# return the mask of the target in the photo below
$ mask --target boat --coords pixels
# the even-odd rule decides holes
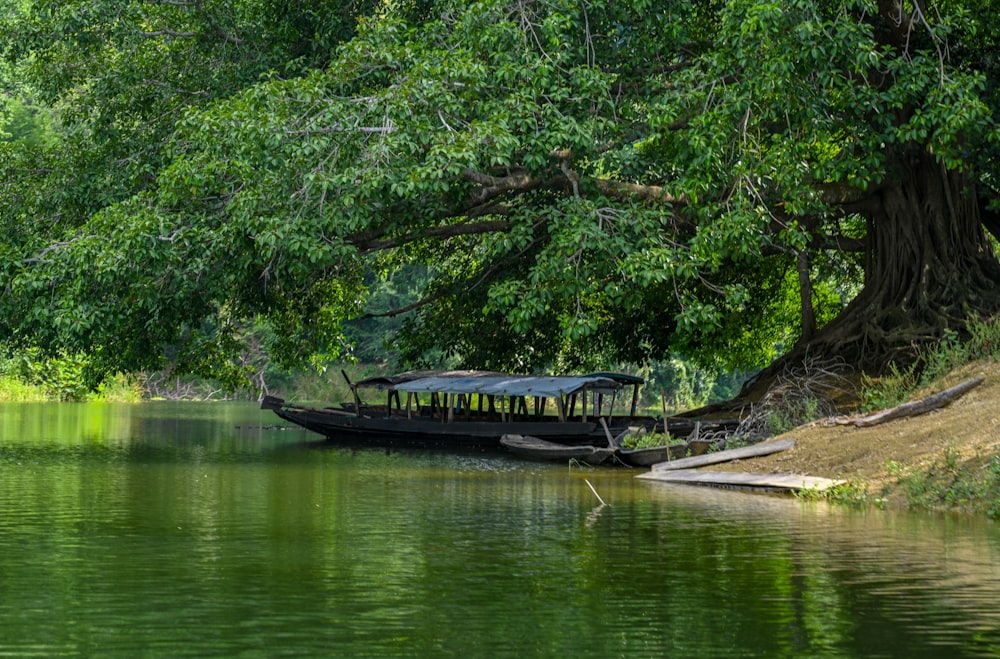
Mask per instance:
[[[532,460],[549,461],[567,461],[571,459],[594,465],[598,465],[610,459],[615,453],[615,448],[607,446],[603,447],[588,445],[570,445],[547,441],[536,437],[516,434],[507,434],[502,436],[500,441],[502,446],[515,455]]]
[[[685,457],[688,451],[687,443],[667,445],[639,448],[619,448],[615,455],[625,465],[633,467],[648,467],[655,464]]]
[[[615,444],[619,446],[616,456],[624,465],[635,467],[645,467],[694,455],[701,455],[725,444],[725,437],[735,431],[739,425],[739,419],[732,419],[701,421],[675,417],[667,419],[666,427],[671,438],[687,438],[676,443],[639,448],[626,448],[621,445],[628,435],[644,435],[649,429],[645,427],[629,428],[627,432],[616,440]],[[665,425],[661,424],[654,428],[654,432],[661,434]]]
[[[580,375],[517,375],[487,371],[411,371],[396,375],[370,378],[353,383],[346,377],[353,400],[337,406],[317,408],[287,402],[267,395],[260,407],[272,410],[281,418],[336,441],[356,445],[403,446],[433,446],[451,448],[483,448],[501,450],[500,438],[504,435],[527,435],[551,442],[572,445],[609,446],[610,440],[635,425],[652,429],[657,420],[635,415],[642,378],[626,374],[603,372]]]

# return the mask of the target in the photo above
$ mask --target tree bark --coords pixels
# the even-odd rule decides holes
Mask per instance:
[[[866,243],[865,281],[863,289],[839,316],[766,369],[744,388],[742,397],[751,399],[764,393],[769,383],[790,366],[801,364],[807,355],[811,358],[837,357],[869,373],[881,373],[891,362],[904,363],[916,357],[916,346],[941,337],[946,329],[962,332],[971,316],[990,315],[1000,312],[1000,268],[983,225],[980,206],[971,182],[960,173],[946,170],[931,154],[924,152],[898,165],[894,179],[881,187],[867,206],[868,232]]]
[[[800,250],[797,256],[800,296],[802,332],[801,336],[803,341],[809,341],[815,333],[816,329],[815,313],[812,304],[812,290],[810,276],[810,262],[806,251]]]

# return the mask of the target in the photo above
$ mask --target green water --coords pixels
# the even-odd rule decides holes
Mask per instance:
[[[0,656],[343,656],[928,657],[1000,654],[1000,526],[988,521],[945,516],[853,511],[775,497],[635,481],[627,470],[586,470],[519,462],[499,455],[335,450],[305,431],[274,429],[277,419],[249,404],[0,404]],[[601,507],[587,480],[608,504]]]

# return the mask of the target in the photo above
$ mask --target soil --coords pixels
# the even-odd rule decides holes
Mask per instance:
[[[960,464],[970,461],[984,462],[1000,451],[1000,362],[977,362],[955,371],[931,388],[916,393],[910,400],[918,400],[977,376],[985,377],[983,383],[946,407],[922,415],[890,421],[870,428],[862,428],[836,423],[851,417],[819,420],[769,440],[795,438],[795,448],[765,457],[740,461],[711,467],[719,470],[800,474],[846,480],[867,487],[868,492],[894,498],[893,486],[897,484],[899,474],[932,468],[945,462],[945,457]]]

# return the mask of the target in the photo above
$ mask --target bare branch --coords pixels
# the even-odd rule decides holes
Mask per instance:
[[[152,38],[164,36],[182,38],[189,38],[198,36],[198,33],[194,32],[183,32],[167,29],[162,30],[152,31],[139,31],[138,34],[144,37]]]
[[[577,194],[580,182],[590,182],[604,194],[617,197],[635,197],[643,200],[677,204],[688,204],[688,195],[674,195],[666,191],[662,186],[637,184],[606,179],[583,179],[580,175],[563,164],[560,169],[563,175],[547,179],[536,178],[524,172],[513,173],[503,177],[496,177],[469,169],[464,170],[463,174],[466,179],[481,185],[469,192],[468,201],[469,205],[479,205],[507,192],[525,192],[533,189],[546,188],[568,189]],[[565,152],[553,152],[553,155],[562,158]]]
[[[467,168],[463,172],[463,176],[470,181],[480,184],[480,186],[469,193],[468,200],[469,205],[480,205],[506,192],[517,190],[527,190],[537,186],[537,180],[532,178],[529,174],[522,172],[513,174],[503,177],[496,177]]]
[[[689,198],[684,194],[676,196],[666,191],[662,186],[634,184],[606,179],[594,179],[593,182],[602,193],[612,196],[631,196],[648,201],[654,201],[685,205],[689,202]]]
[[[49,253],[56,251],[69,246],[79,241],[96,237],[89,235],[80,235],[67,241],[55,242],[41,250],[35,257],[30,257],[23,260],[23,263],[28,264],[42,262]]]

